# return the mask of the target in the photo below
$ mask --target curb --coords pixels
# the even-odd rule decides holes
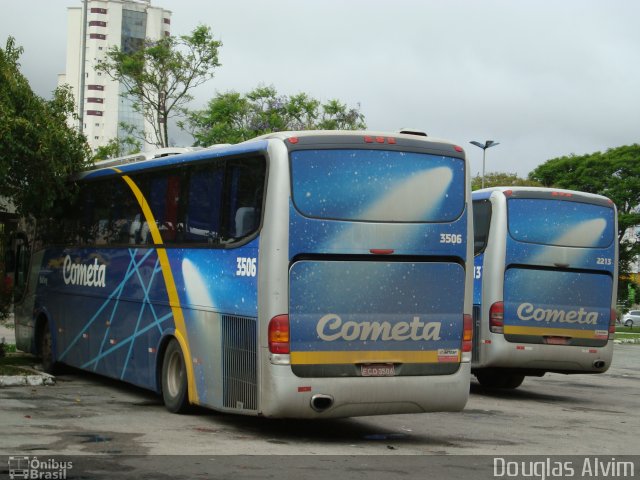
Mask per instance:
[[[55,385],[56,381],[54,376],[28,367],[20,366],[14,367],[30,374],[26,375],[10,375],[0,376],[0,387],[21,386],[48,386]]]
[[[614,344],[640,344],[640,339],[636,338],[637,339],[618,339],[614,340]]]

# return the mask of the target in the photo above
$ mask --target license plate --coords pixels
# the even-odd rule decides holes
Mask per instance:
[[[544,339],[545,343],[551,345],[566,345],[568,344],[570,339],[569,337],[553,336],[545,336]]]
[[[368,365],[361,365],[361,375],[368,377],[395,376],[395,369],[393,364],[370,364]]]

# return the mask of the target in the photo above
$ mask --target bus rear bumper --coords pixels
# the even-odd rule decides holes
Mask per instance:
[[[470,363],[461,363],[457,372],[450,375],[381,377],[302,378],[294,376],[289,366],[271,366],[269,378],[265,379],[259,414],[269,417],[310,418],[332,418],[392,414],[449,411],[461,411],[468,400],[470,376]]]
[[[537,344],[511,343],[502,339],[498,340],[493,339],[490,345],[483,345],[480,357],[481,361],[472,365],[473,370],[484,368],[498,368],[523,370],[525,374],[538,375],[548,372],[565,373],[603,373],[610,367],[613,354],[613,342],[609,341],[605,347],[573,346]]]

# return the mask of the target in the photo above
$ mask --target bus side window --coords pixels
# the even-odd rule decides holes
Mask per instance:
[[[489,234],[492,211],[491,203],[488,199],[486,200],[473,201],[474,240],[474,255],[477,255],[486,249]]]
[[[266,172],[265,162],[264,158],[251,158],[232,162],[228,166],[229,191],[228,208],[230,221],[229,234],[231,238],[238,239],[245,237],[255,232],[260,224],[264,185]]]
[[[222,196],[224,181],[224,165],[211,164],[204,167],[191,168],[189,177],[184,236],[183,241],[191,243],[198,243],[219,244],[222,232],[221,210],[222,204]]]

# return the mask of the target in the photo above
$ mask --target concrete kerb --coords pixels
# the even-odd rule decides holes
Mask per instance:
[[[0,387],[18,386],[22,386],[26,385],[31,386],[46,386],[55,385],[55,376],[49,374],[38,370],[37,369],[24,366],[16,366],[12,367],[26,373],[19,375],[4,375],[0,376]]]
[[[27,385],[30,386],[44,386],[55,385],[55,377],[42,373],[37,375],[12,375],[0,376],[0,387],[21,386]]]
[[[618,339],[614,340],[614,343],[617,344],[640,344],[640,338],[633,338],[631,339]]]

